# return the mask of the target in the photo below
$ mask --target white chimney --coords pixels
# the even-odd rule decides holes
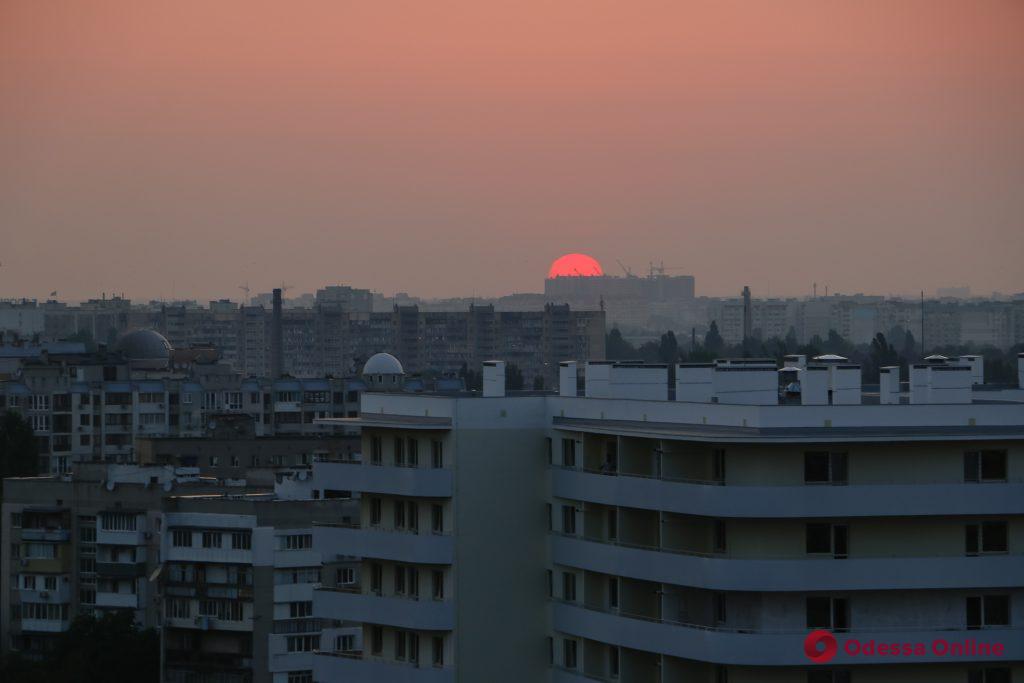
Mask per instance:
[[[965,365],[971,368],[972,385],[980,385],[984,384],[984,361],[983,356],[974,354],[963,355],[958,358],[956,362],[959,365]]]
[[[899,366],[889,366],[880,368],[879,381],[879,402],[882,404],[899,404],[900,400],[900,370]]]
[[[668,366],[659,365],[615,364],[611,366],[610,385],[610,394],[612,398],[651,400],[667,400],[668,386]]]
[[[929,395],[930,376],[929,374],[930,366],[925,364],[911,364],[909,371],[909,378],[910,400],[910,404],[924,404],[930,402]]]
[[[714,395],[719,403],[726,404],[755,405],[778,405],[778,371],[775,361],[762,359],[716,360],[713,376]]]
[[[804,354],[792,354],[784,356],[783,363],[784,367],[793,367],[801,369],[806,369],[807,365],[807,356]]]
[[[675,401],[710,403],[714,394],[713,383],[714,364],[676,364],[676,386]]]
[[[559,395],[565,397],[577,397],[577,383],[578,379],[577,370],[577,361],[564,361],[559,363]]]
[[[810,365],[800,375],[801,399],[801,405],[828,405],[829,370],[827,366],[821,365]]]
[[[611,369],[614,362],[608,361],[589,361],[585,368],[585,396],[588,398],[610,398],[610,389]]]
[[[859,365],[841,364],[829,366],[829,372],[831,399],[832,405],[859,405],[861,401],[861,369]]]
[[[971,403],[972,379],[972,370],[970,366],[964,365],[940,365],[929,368],[929,402],[937,404],[962,404]]]
[[[506,363],[503,361],[483,361],[483,397],[498,397],[505,396],[505,377]]]

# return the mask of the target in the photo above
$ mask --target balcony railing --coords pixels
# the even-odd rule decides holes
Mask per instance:
[[[592,612],[612,615],[629,619],[675,626],[701,631],[724,633],[763,635],[798,635],[805,636],[812,628],[825,628],[833,632],[854,635],[864,633],[886,633],[919,632],[938,633],[969,630],[981,632],[1022,631],[1009,626],[987,626],[981,629],[967,626],[966,622],[938,625],[933,621],[894,625],[866,626],[858,623],[856,627],[841,629],[833,629],[826,626],[782,629],[764,629],[751,626],[711,625],[631,612],[620,609],[613,609],[554,598],[550,598],[551,603],[567,605]]]

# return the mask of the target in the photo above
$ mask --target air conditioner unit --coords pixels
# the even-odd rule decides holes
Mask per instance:
[[[147,531],[145,532],[144,533],[144,537],[147,541],[148,540],[152,539],[152,532]]]

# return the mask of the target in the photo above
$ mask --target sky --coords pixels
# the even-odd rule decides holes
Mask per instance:
[[[663,263],[670,274],[693,274],[699,295],[735,295],[748,284],[757,296],[806,295],[814,282],[835,292],[905,293],[966,284],[976,293],[1024,291],[1024,3],[1016,0],[622,0],[419,1],[361,0],[265,2],[0,0],[0,296],[81,299],[119,291],[133,298],[236,298],[286,283],[294,294],[334,283],[430,297],[540,291],[550,263],[566,251],[591,254],[611,273]]]

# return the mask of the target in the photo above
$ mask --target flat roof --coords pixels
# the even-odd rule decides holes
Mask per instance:
[[[359,417],[353,418],[322,418],[314,421],[318,423],[323,423],[364,428],[370,428],[375,427],[397,429],[435,430],[449,430],[452,426],[452,418],[444,417],[434,417],[376,413],[361,413]]]
[[[876,443],[918,441],[1024,440],[1024,425],[1000,426],[875,426],[853,427],[778,427],[765,428],[732,426],[563,417],[557,416],[552,419],[556,429],[589,433],[714,442],[747,443],[799,443],[872,442]]]

